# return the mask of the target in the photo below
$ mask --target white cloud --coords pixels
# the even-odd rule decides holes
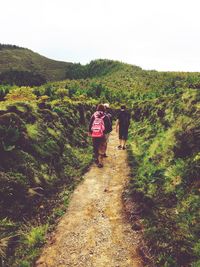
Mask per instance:
[[[200,5],[197,0],[107,0],[4,0],[0,0],[1,9],[0,24],[0,43],[9,43],[27,47],[48,57],[60,60],[76,62],[86,63],[93,59],[102,58],[117,59],[129,63],[141,66],[146,69],[200,71],[199,57],[200,35],[200,18],[198,13]]]

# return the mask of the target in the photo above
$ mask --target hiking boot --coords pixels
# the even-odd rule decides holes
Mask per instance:
[[[105,153],[103,156],[104,157],[108,157]]]
[[[127,148],[124,146],[121,148],[124,150]]]
[[[118,149],[122,149],[122,146],[120,145],[119,144]]]
[[[98,162],[98,167],[101,168],[103,167],[103,164],[99,163]]]

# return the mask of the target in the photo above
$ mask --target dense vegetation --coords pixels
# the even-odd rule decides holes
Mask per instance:
[[[77,179],[91,161],[91,149],[86,134],[87,122],[93,109],[98,102],[110,101],[114,110],[118,108],[120,103],[127,103],[132,115],[131,136],[129,144],[129,159],[133,175],[130,183],[129,194],[137,204],[135,219],[139,219],[140,229],[147,246],[151,265],[171,267],[191,266],[196,267],[200,264],[199,222],[200,212],[199,183],[200,149],[200,92],[200,73],[196,73],[144,71],[139,67],[108,60],[96,60],[84,66],[77,64],[68,64],[64,70],[67,80],[56,82],[50,82],[43,85],[30,88],[5,85],[0,84],[0,158],[1,208],[0,213],[1,223],[0,234],[0,254],[7,253],[13,253],[13,240],[21,241],[15,253],[15,265],[12,258],[6,263],[10,266],[29,266],[38,254],[37,248],[44,242],[44,235],[52,219],[49,212],[49,219],[44,219],[44,207],[60,185],[65,185],[67,190],[76,183]],[[35,223],[24,228],[24,220],[36,219]],[[9,251],[5,250],[10,239]],[[64,202],[68,201],[64,195]],[[63,213],[59,210],[56,214]]]
[[[3,266],[29,266],[38,254],[38,248],[44,241],[44,235],[48,227],[56,217],[62,215],[68,202],[69,193],[80,179],[82,174],[89,164],[92,157],[91,149],[88,142],[87,131],[86,129],[94,102],[83,103],[65,98],[63,99],[59,97],[55,100],[46,102],[49,98],[45,96],[37,98],[32,89],[28,87],[23,87],[19,88],[13,88],[6,96],[5,101],[1,101],[0,122],[0,207],[0,258],[13,253],[13,244],[19,243],[14,258],[7,258]],[[56,194],[62,194],[61,187],[65,187],[62,203],[63,207],[59,207],[52,212],[48,207],[57,205],[54,199]],[[9,243],[9,250],[6,249]],[[31,220],[31,224],[27,222]]]
[[[6,71],[0,74],[0,83],[6,85],[6,84],[22,86],[38,86],[43,84],[47,82],[45,78],[39,74],[27,71],[9,70],[11,71]]]
[[[131,130],[132,136],[132,140],[130,144],[130,163],[133,169],[133,177],[131,183],[131,189],[133,198],[138,204],[137,212],[141,217],[140,223],[144,226],[144,236],[155,266],[199,266],[200,262],[199,245],[199,241],[200,227],[199,223],[200,215],[200,199],[199,190],[200,182],[199,178],[200,158],[200,108],[199,104],[200,96],[200,92],[196,90],[186,89],[181,92],[163,97],[152,99],[153,100],[135,102],[133,106],[133,116],[134,122]]]

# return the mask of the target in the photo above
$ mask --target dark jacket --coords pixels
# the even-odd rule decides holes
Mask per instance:
[[[126,110],[122,111],[121,109],[118,115],[119,125],[120,130],[121,129],[128,129],[130,124],[130,115]]]
[[[112,129],[112,114],[106,111],[105,114],[109,119],[110,121],[111,127]]]
[[[104,134],[106,134],[112,131],[112,126],[110,120],[106,114],[104,112],[100,111],[96,111],[92,116],[90,120],[89,127],[89,132],[92,133],[91,129],[92,127],[93,122],[95,118],[95,116],[99,117],[100,118],[104,116],[103,121],[104,121],[105,131],[104,129]]]

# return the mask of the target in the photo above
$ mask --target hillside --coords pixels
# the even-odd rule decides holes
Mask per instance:
[[[103,77],[109,75],[113,73],[117,73],[121,70],[126,69],[127,64],[124,64],[117,61],[107,60],[96,60],[92,61],[88,64],[84,65],[73,63],[63,62],[50,59],[43,56],[28,49],[16,46],[10,45],[4,45],[0,44],[0,84],[11,84],[31,86],[34,85],[40,85],[50,81],[58,81],[66,79],[85,79],[95,77]],[[138,67],[133,67],[136,69],[141,69]]]
[[[63,62],[50,59],[43,56],[28,49],[10,45],[4,45],[0,44],[0,84],[7,84],[23,86],[38,86],[50,81],[59,81],[67,79],[72,80],[80,80],[81,88],[90,87],[91,83],[99,83],[110,91],[118,91],[120,95],[127,96],[127,91],[129,91],[129,99],[135,99],[135,93],[144,93],[150,91],[162,93],[173,89],[183,85],[191,87],[200,88],[200,73],[172,72],[159,72],[154,70],[148,71],[136,66],[116,61],[105,59],[99,59],[91,61],[89,64],[83,65],[75,63]],[[116,96],[116,101],[119,96]]]
[[[68,79],[50,82],[32,88],[4,85],[0,85],[0,183],[1,187],[0,202],[0,258],[7,257],[5,266],[31,266],[40,253],[39,249],[45,241],[45,235],[47,228],[51,228],[55,219],[63,215],[69,202],[69,196],[92,160],[92,152],[91,141],[87,135],[88,121],[97,104],[105,101],[110,103],[114,117],[121,103],[126,103],[132,118],[130,130],[128,152],[131,170],[130,181],[124,197],[133,203],[133,208],[130,212],[132,227],[141,237],[143,241],[140,247],[151,266],[182,267],[196,267],[200,265],[199,242],[200,199],[199,195],[200,137],[200,73],[146,71],[138,67],[116,61],[99,59],[91,62],[85,66],[69,63],[65,74]],[[25,54],[30,50],[16,47],[9,47],[9,53],[19,52]],[[0,48],[0,53],[8,50],[8,46]]]
[[[25,73],[29,72],[33,75],[40,75],[38,76],[44,79],[41,83],[48,81],[62,80],[62,79],[66,78],[66,70],[69,65],[69,63],[53,60],[40,55],[28,49],[14,46],[4,45],[0,45],[0,80],[7,79],[7,83],[12,83],[12,79],[13,73],[20,72],[21,74]],[[20,80],[20,77],[18,73],[18,80]],[[24,77],[21,75],[21,81]]]
[[[42,86],[42,91],[46,91],[47,95],[50,95],[50,92],[47,92],[48,90],[56,92],[58,89],[62,88],[66,90],[66,95],[75,99],[81,96],[86,98],[94,98],[102,101],[103,102],[108,101],[114,103],[126,102],[131,107],[135,101],[139,100],[152,99],[177,93],[187,88],[196,89],[200,89],[200,73],[180,72],[160,72],[153,70],[144,70],[140,67],[116,61],[99,59],[100,60],[95,60],[84,66],[77,64],[68,69],[72,72],[67,74],[72,78],[66,80],[55,82]]]

